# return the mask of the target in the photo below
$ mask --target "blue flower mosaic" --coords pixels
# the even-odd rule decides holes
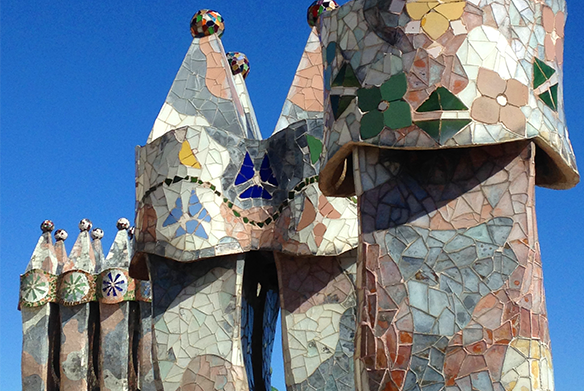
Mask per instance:
[[[235,180],[235,185],[239,185],[248,182],[256,177],[257,173],[249,152],[246,152],[245,158],[240,170]],[[269,184],[276,187],[278,186],[278,182],[271,168],[268,155],[266,154],[263,159],[259,172],[260,179],[263,184]],[[254,184],[242,192],[239,197],[243,199],[252,198],[261,198],[269,200],[272,199],[272,195],[268,192],[264,186],[260,184]]]
[[[127,291],[128,285],[128,281],[126,277],[122,272],[118,271],[110,271],[103,279],[102,284],[102,288],[103,294],[107,297],[117,297],[125,295]]]
[[[193,234],[204,239],[209,239],[208,235],[201,222],[211,222],[211,217],[205,208],[201,204],[194,190],[192,190],[188,206],[186,213],[184,211],[181,198],[177,198],[174,209],[170,213],[168,217],[163,224],[163,227],[165,227],[178,223],[185,213],[187,217],[187,222],[179,226],[174,237],[179,237],[187,234]]]

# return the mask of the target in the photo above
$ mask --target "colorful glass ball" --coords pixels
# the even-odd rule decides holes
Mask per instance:
[[[217,11],[203,9],[197,12],[191,20],[190,27],[193,38],[200,38],[217,34],[221,37],[224,31],[224,19]]]
[[[249,61],[245,54],[238,52],[230,52],[226,54],[229,65],[232,71],[233,75],[242,74],[244,80],[248,75],[250,71]]]
[[[43,233],[52,232],[54,229],[54,223],[50,220],[44,220],[41,225],[41,229]]]
[[[311,27],[315,27],[321,14],[327,11],[334,10],[340,6],[333,0],[315,0],[312,4],[308,9],[307,16],[308,23]]]

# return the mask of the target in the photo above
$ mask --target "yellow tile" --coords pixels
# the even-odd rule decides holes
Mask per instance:
[[[407,3],[406,8],[407,12],[410,17],[415,20],[420,20],[427,13],[433,8],[440,4],[437,2],[416,2],[414,3]]]
[[[191,149],[190,145],[188,141],[184,141],[182,145],[181,151],[179,152],[179,156],[180,162],[184,165],[200,169],[201,167],[200,163],[198,161],[194,155]]]
[[[535,390],[541,389],[540,388],[539,382],[540,376],[539,360],[533,360],[531,363],[531,370],[532,388]]]
[[[434,10],[439,13],[446,17],[449,21],[460,19],[464,12],[465,2],[454,2],[438,5]]]
[[[437,12],[431,11],[423,17],[422,22],[422,27],[427,34],[433,39],[436,40],[441,36],[448,30],[449,26],[449,21],[444,16]]]
[[[526,358],[530,357],[530,340],[521,338],[512,341],[511,346],[515,347],[518,351],[520,351]]]
[[[532,340],[531,343],[531,358],[538,359],[542,358],[541,357],[540,349],[540,345],[538,341]]]

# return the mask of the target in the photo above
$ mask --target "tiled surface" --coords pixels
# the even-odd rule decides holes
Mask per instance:
[[[494,144],[532,138],[549,158],[549,170],[538,171],[537,184],[554,188],[570,188],[578,182],[577,167],[566,127],[562,96],[562,73],[563,31],[566,3],[562,0],[532,1],[496,1],[354,0],[321,16],[320,31],[324,63],[326,168],[321,174],[323,188],[328,195],[335,195],[336,170],[355,144],[371,145],[401,149],[427,150]],[[449,94],[449,101],[459,104],[435,105],[437,89]],[[399,95],[390,96],[389,91]]]
[[[180,261],[190,261],[211,256],[255,250],[272,250],[301,255],[336,255],[356,247],[357,224],[356,203],[348,198],[328,199],[321,194],[317,186],[319,163],[317,159],[321,150],[322,125],[318,119],[299,122],[264,141],[242,139],[216,128],[188,127],[169,132],[142,148],[139,153],[137,187],[138,210],[137,215],[137,233],[138,251],[156,254]],[[187,165],[187,158],[181,159],[181,152],[186,144],[201,167]]]
[[[359,207],[362,224],[361,240],[363,244],[358,271],[359,325],[357,332],[357,365],[362,389],[380,390],[384,389],[425,390],[443,389],[454,390],[486,389],[491,390],[518,390],[530,383],[528,390],[553,390],[552,367],[534,208],[535,164],[535,145],[528,142],[479,148],[417,153],[378,151],[363,146],[357,151],[362,192]],[[527,352],[518,353],[516,344],[527,345]],[[377,180],[381,172],[385,179]]]
[[[243,260],[237,256],[228,256],[186,264],[150,255],[149,260],[153,286],[153,329],[157,354],[155,358],[159,369],[158,375],[165,390],[192,389],[197,383],[205,390],[238,390],[247,389],[247,384],[240,339],[241,296],[243,277]],[[200,385],[208,383],[215,383],[214,389]]]
[[[337,255],[356,247],[357,226],[356,207],[354,200],[340,198],[328,200],[322,196],[317,186],[322,148],[322,65],[318,37],[313,29],[279,121],[284,127],[267,140],[256,140],[257,125],[241,73],[236,69],[235,76],[217,35],[195,38],[179,71],[146,145],[137,151],[137,235],[138,251],[162,256],[179,261],[186,261],[254,250],[272,250],[301,255]]]
[[[56,231],[57,244],[51,242],[51,222],[42,223],[43,234],[22,279],[20,305],[23,310],[23,383],[28,389],[81,388],[161,390],[240,390],[270,387],[270,364],[277,313],[281,306],[287,389],[293,390],[516,391],[554,390],[553,374],[534,209],[534,185],[568,189],[579,179],[565,123],[562,98],[562,75],[565,2],[560,0],[530,1],[438,0],[353,0],[340,7],[333,1],[316,0],[306,14],[312,30],[273,136],[263,141],[245,83],[251,64],[241,52],[225,52],[220,38],[225,27],[221,14],[204,9],[191,20],[192,43],[144,147],[136,150],[136,253],[131,267],[152,275],[152,283],[133,279],[128,273],[132,252],[127,219],[118,221],[119,232],[107,257],[100,246],[103,233],[86,220],[69,256],[64,248],[64,231]],[[535,173],[536,153],[545,166]],[[38,337],[47,341],[35,350],[32,343]],[[54,346],[53,333],[61,333],[59,348]],[[50,364],[56,353],[61,362]]]
[[[282,300],[282,325],[284,361],[287,369],[286,383],[289,390],[353,390],[355,382],[353,361],[356,307],[356,299],[355,284],[357,254],[355,250],[337,257],[296,257],[279,254],[276,257],[280,278],[280,293]]]
[[[66,252],[64,240],[69,236],[62,230],[55,231],[56,244],[51,237],[52,224],[42,223],[43,233],[34,251],[26,273],[22,276],[20,306],[23,312],[23,386],[25,390],[90,389],[111,390],[132,390],[136,388],[138,374],[134,369],[134,361],[140,369],[142,390],[154,390],[151,354],[152,340],[139,329],[141,324],[148,327],[151,317],[149,312],[142,323],[139,318],[137,299],[148,307],[151,300],[149,282],[135,280],[127,275],[133,247],[128,233],[129,222],[122,218],[118,223],[118,233],[106,257],[103,252],[101,242],[103,231],[97,228],[90,232],[92,223],[85,219],[80,224],[81,231],[70,253]],[[134,336],[141,339],[142,352],[139,359],[133,350]]]

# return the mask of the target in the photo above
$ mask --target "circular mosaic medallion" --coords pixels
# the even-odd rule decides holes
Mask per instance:
[[[92,300],[95,292],[95,286],[92,277],[86,273],[81,271],[73,271],[64,275],[61,281],[59,292],[59,296],[60,300],[63,304],[68,306],[86,303]]]
[[[21,282],[21,289],[20,293],[21,297],[21,305],[28,307],[38,307],[43,305],[50,301],[55,299],[54,277],[44,271],[38,270],[33,270],[23,276]]]
[[[101,277],[100,295],[102,299],[102,302],[111,304],[120,302],[124,300],[124,297],[128,291],[129,283],[128,277],[124,271],[115,269],[104,271]]]

